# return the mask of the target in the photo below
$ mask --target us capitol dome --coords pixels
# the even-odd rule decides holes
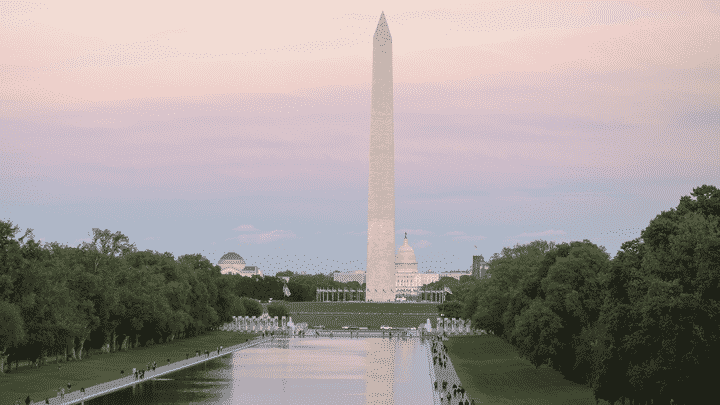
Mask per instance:
[[[413,249],[408,243],[407,235],[406,233],[403,245],[399,248],[395,258],[395,275],[396,281],[395,285],[399,290],[409,292],[417,292],[420,287],[439,280],[439,275],[435,273],[418,273],[418,263]]]
[[[413,249],[408,243],[407,234],[405,234],[404,244],[398,248],[398,252],[395,256],[395,289],[407,293],[417,293],[420,287],[435,282],[439,280],[439,274],[434,272],[418,273],[418,263]],[[344,283],[351,281],[356,281],[361,284],[366,283],[366,272],[362,270],[346,273],[336,272],[333,275],[334,280]]]
[[[398,249],[398,252],[395,258],[395,270],[398,275],[412,273],[418,273],[418,265],[414,251],[408,244],[407,235],[406,235],[404,240],[404,244]]]
[[[247,266],[243,258],[235,252],[229,252],[222,256],[218,263],[221,268],[221,274],[237,274],[249,277],[253,275],[258,275],[263,276],[262,272],[255,266]]]

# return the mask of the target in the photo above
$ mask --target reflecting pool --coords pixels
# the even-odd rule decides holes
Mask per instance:
[[[277,340],[232,353],[183,370],[138,383],[135,386],[84,402],[89,405],[126,403],[141,404],[323,404],[344,405],[367,404],[432,404],[432,395],[429,363],[423,345],[430,343],[419,338],[391,338],[369,337],[365,338],[297,338]]]

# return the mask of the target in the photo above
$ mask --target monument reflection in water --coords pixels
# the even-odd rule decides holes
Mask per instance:
[[[89,405],[126,403],[139,404],[313,404],[353,405],[358,404],[432,404],[432,396],[429,364],[426,353],[420,338],[362,338],[358,339],[340,338],[292,338],[262,345],[236,352],[191,368],[140,383],[136,386],[85,402]]]

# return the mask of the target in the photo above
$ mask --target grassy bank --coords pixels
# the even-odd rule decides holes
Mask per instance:
[[[550,405],[594,405],[595,401],[590,388],[568,381],[558,372],[544,366],[537,369],[526,360],[520,359],[514,348],[499,338],[491,335],[479,336],[455,336],[444,342],[448,350],[448,354],[463,386],[472,397],[481,399],[486,404],[541,405],[545,404]]]
[[[24,400],[28,393],[33,401],[56,397],[58,388],[65,387],[67,393],[67,383],[71,382],[73,391],[114,380],[121,377],[120,370],[124,370],[126,377],[133,367],[144,369],[148,362],[156,361],[158,366],[166,364],[185,359],[187,354],[194,356],[196,350],[214,350],[221,345],[226,347],[242,343],[257,335],[222,331],[210,331],[203,335],[179,340],[150,347],[143,347],[120,352],[94,355],[81,361],[62,362],[60,371],[55,363],[38,368],[22,367],[0,377],[0,405],[11,405],[19,396]]]

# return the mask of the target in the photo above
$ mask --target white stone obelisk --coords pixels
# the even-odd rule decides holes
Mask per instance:
[[[368,291],[366,296],[368,300],[385,302],[394,300],[395,256],[395,210],[394,187],[394,140],[393,105],[392,40],[383,11],[375,32],[373,42],[373,59],[371,105],[371,119],[369,161],[368,234],[366,284]]]

